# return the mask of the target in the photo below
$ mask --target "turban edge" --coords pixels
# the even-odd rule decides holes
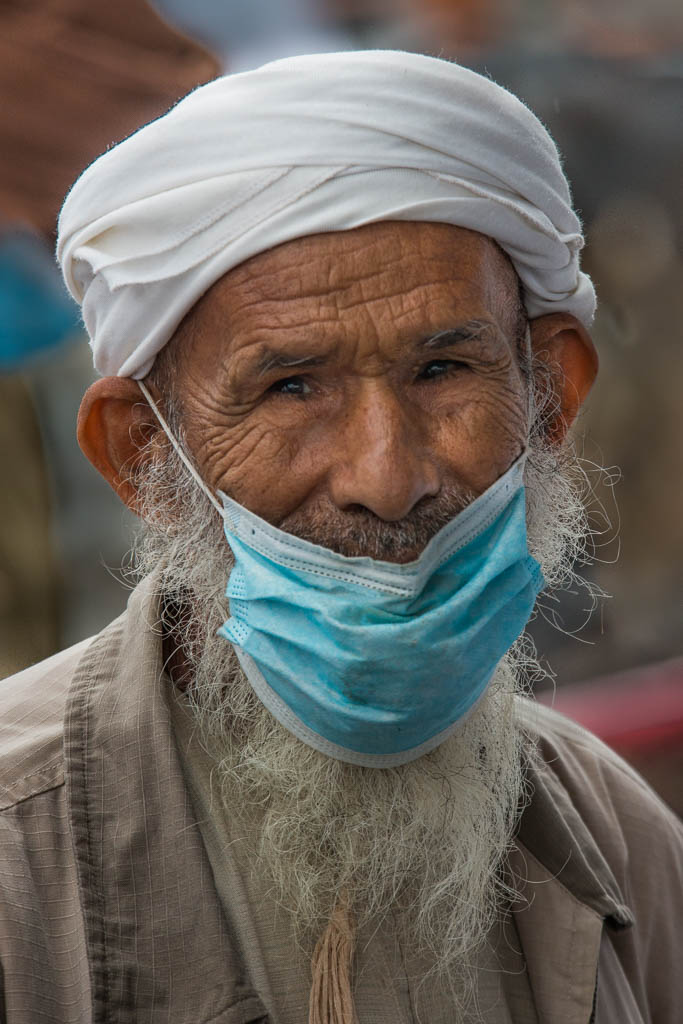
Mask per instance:
[[[564,309],[589,326],[596,306],[591,279],[580,270],[581,230],[554,142],[542,124],[522,102],[486,77],[441,59],[394,51],[361,51],[287,58],[246,73],[225,76],[195,90],[171,110],[98,158],[75,183],[60,214],[57,252],[69,291],[81,304],[98,372],[142,378],[189,309],[220,276],[246,259],[283,242],[315,233],[349,229],[382,220],[430,221],[458,225],[491,236],[509,255],[520,279],[529,317]]]

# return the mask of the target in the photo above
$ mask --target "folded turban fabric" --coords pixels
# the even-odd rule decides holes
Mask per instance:
[[[143,378],[187,311],[220,276],[251,256],[294,238],[387,220],[444,222],[475,230],[494,238],[511,259],[521,281],[529,317],[563,309],[589,326],[596,306],[591,280],[578,268],[583,239],[555,145],[544,127],[522,102],[490,80],[456,64],[421,55],[392,51],[361,51],[287,58],[246,73],[224,76],[194,91],[168,112],[98,158],[72,187],[60,215],[58,253],[68,288],[81,305],[97,368],[102,373]]]

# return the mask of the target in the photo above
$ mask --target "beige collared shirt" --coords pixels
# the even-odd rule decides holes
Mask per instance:
[[[12,1024],[81,1024],[244,1024],[301,1020],[302,991],[307,994],[306,964],[298,966],[285,929],[257,879],[250,880],[237,842],[232,870],[216,866],[226,824],[203,813],[201,771],[186,750],[182,725],[174,734],[170,683],[163,670],[157,603],[148,580],[132,593],[128,611],[99,635],[0,683],[0,1020]],[[558,715],[525,702],[519,707],[533,741],[538,742],[546,766],[533,774],[534,797],[522,816],[511,868],[526,884],[505,939],[514,945],[508,962],[516,977],[496,972],[482,984],[488,1023],[537,1021],[541,1024],[679,1024],[683,1003],[680,928],[683,906],[683,829],[641,779],[593,737]],[[360,1024],[418,1020],[409,959],[383,934],[356,973]],[[420,1020],[451,1021],[448,1005],[436,991]]]

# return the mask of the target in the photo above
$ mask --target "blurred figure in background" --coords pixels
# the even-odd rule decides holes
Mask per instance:
[[[219,67],[207,53],[164,23],[143,0],[124,0],[114,6],[89,4],[78,0],[52,0],[39,4],[2,4],[0,12],[0,470],[4,484],[0,494],[0,677],[49,654],[68,637],[74,639],[96,628],[123,602],[120,585],[107,578],[100,564],[102,557],[119,565],[125,546],[122,517],[87,468],[73,440],[73,425],[82,389],[93,378],[79,314],[64,288],[53,257],[57,214],[65,192],[80,169],[104,149],[160,113],[192,87],[212,77]]]
[[[114,5],[91,4],[80,0],[44,0],[40,3],[4,4],[0,8],[0,200],[4,218],[31,224],[53,245],[58,210],[76,173],[102,151],[160,113],[190,89],[217,74],[216,61],[196,44],[167,25],[144,0],[120,0]]]
[[[154,5],[163,16],[211,49],[226,70],[233,72],[248,70],[271,60],[311,52],[329,52],[350,49],[353,45],[352,36],[342,26],[331,5],[323,0],[265,0],[195,0],[190,4],[185,0],[153,0]]]
[[[54,650],[59,641],[58,620],[59,577],[54,554],[50,526],[50,488],[43,448],[30,390],[20,372],[30,359],[61,344],[79,330],[80,317],[76,306],[65,292],[50,250],[41,237],[34,233],[0,221],[0,470],[3,482],[0,497],[0,675],[5,675]]]

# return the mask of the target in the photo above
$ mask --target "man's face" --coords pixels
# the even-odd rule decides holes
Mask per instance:
[[[478,233],[446,225],[390,222],[300,239],[259,255],[224,276],[203,297],[181,329],[174,357],[178,359],[177,390],[189,447],[208,486],[223,491],[265,519],[283,528],[318,505],[344,513],[363,511],[385,522],[397,522],[444,490],[478,495],[505,471],[522,450],[527,432],[527,387],[518,360],[517,281],[509,261],[491,241]],[[401,561],[419,553],[403,551]]]

